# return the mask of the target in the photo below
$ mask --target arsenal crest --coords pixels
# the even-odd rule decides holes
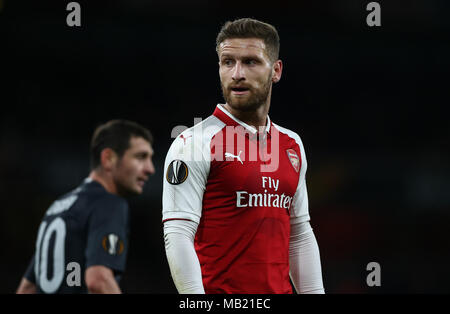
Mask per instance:
[[[287,149],[289,150],[286,150],[288,157],[293,167],[297,173],[299,172],[300,168],[300,161],[299,157],[296,152],[292,149]]]

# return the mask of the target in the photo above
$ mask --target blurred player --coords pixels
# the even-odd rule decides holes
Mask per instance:
[[[224,24],[216,40],[219,62],[219,73],[225,104],[217,106],[212,116],[184,132],[174,140],[166,158],[163,197],[163,216],[166,253],[174,282],[179,293],[293,293],[290,277],[297,293],[324,293],[319,250],[310,222],[305,178],[307,163],[302,142],[297,134],[273,123],[268,116],[270,104],[272,85],[280,80],[282,72],[282,62],[278,59],[279,39],[276,29],[271,25],[252,19],[240,19]]]
[[[35,253],[16,293],[122,293],[118,283],[125,268],[128,245],[128,231],[129,227],[128,204],[125,197],[142,193],[144,185],[150,175],[154,173],[153,161],[152,136],[148,130],[134,122],[123,120],[112,120],[98,127],[93,134],[90,150],[92,171],[79,187],[55,201],[46,212],[38,231]],[[81,279],[78,285],[76,279],[74,261],[80,266]]]

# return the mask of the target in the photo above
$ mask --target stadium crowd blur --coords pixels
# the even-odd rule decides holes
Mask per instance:
[[[154,144],[156,173],[147,183],[143,196],[131,199],[131,234],[127,270],[120,285],[127,293],[175,293],[164,251],[161,218],[161,203],[163,164],[173,129],[179,125],[192,126],[195,118],[206,118],[222,100],[214,38],[225,20],[249,16],[269,22],[277,27],[281,40],[280,58],[285,62],[281,82],[274,86],[270,116],[272,120],[299,133],[303,140],[308,160],[307,180],[312,223],[320,248],[326,293],[449,293],[450,253],[447,233],[450,222],[450,178],[448,117],[442,108],[449,103],[445,95],[450,73],[450,23],[444,1],[380,1],[382,26],[371,28],[366,25],[366,1],[261,1],[238,4],[221,1],[156,1],[128,0],[79,2],[82,10],[82,27],[66,26],[66,4],[0,0],[1,83],[0,96],[0,244],[0,293],[14,292],[33,252],[40,219],[55,198],[75,187],[87,176],[89,168],[88,152],[90,136],[97,125],[113,118],[124,118],[136,121],[151,129],[156,139]],[[381,265],[381,287],[368,287],[366,265],[373,260]]]

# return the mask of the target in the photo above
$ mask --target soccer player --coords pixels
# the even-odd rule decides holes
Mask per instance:
[[[56,200],[46,212],[38,231],[35,253],[18,288],[16,293],[120,293],[119,280],[125,268],[128,245],[129,222],[127,197],[142,193],[144,185],[150,175],[154,173],[152,144],[153,140],[151,133],[145,128],[134,122],[123,120],[112,120],[96,128],[93,135],[90,148],[91,172],[80,186]],[[80,271],[78,283],[76,270]]]
[[[297,293],[324,293],[318,244],[311,227],[305,178],[307,163],[302,141],[296,133],[272,122],[268,115],[270,104],[272,85],[280,80],[282,72],[282,61],[278,59],[279,49],[279,38],[276,29],[272,25],[252,19],[246,18],[225,23],[217,36],[216,45],[219,61],[219,73],[225,104],[218,104],[211,116],[180,134],[173,142],[166,156],[163,196],[163,214],[165,249],[172,277],[179,293],[240,293],[293,294],[290,277]]]

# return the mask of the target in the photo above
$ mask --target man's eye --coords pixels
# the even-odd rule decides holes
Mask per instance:
[[[257,64],[257,61],[253,59],[249,59],[244,62],[249,65],[253,65]]]
[[[233,64],[233,61],[230,59],[226,59],[222,61],[223,64],[227,66],[229,66]]]

